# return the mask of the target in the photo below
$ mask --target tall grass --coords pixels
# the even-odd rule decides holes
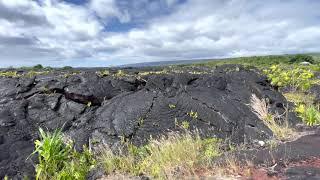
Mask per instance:
[[[72,142],[65,142],[61,130],[57,130],[52,133],[46,132],[39,128],[40,136],[40,140],[35,140],[35,149],[32,155],[38,154],[38,163],[36,166],[36,180],[61,180],[86,179],[86,175],[93,167],[95,163],[93,156],[89,150],[84,147],[84,151],[81,153],[72,148]]]
[[[128,145],[128,151],[125,153],[121,153],[117,155],[108,150],[103,153],[102,159],[107,174],[116,173],[125,173],[133,175],[138,175],[145,174],[158,179],[165,179],[172,177],[176,174],[193,175],[196,168],[207,164],[215,157],[220,156],[219,141],[213,138],[207,139],[201,139],[198,134],[194,135],[188,133],[184,135],[173,134],[168,137],[163,137],[158,140],[151,140],[148,145],[141,147],[136,147],[132,145]]]

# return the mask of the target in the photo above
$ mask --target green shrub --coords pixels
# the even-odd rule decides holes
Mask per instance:
[[[109,70],[102,70],[95,73],[100,77],[109,76],[110,74]]]
[[[191,111],[186,114],[189,116],[193,119],[197,119],[198,117],[198,113],[194,111],[191,110]]]
[[[293,89],[294,91],[299,89],[303,90],[307,90],[311,87],[312,83],[312,81],[311,81],[314,76],[313,71],[309,70],[299,67],[285,66],[273,65],[269,68],[264,70],[264,72],[268,77],[268,78],[271,82],[271,84],[280,87],[289,87]]]
[[[8,71],[4,72],[0,72],[0,77],[10,77],[15,78],[16,77],[20,77],[20,75],[16,72],[18,71]]]
[[[292,56],[288,55],[270,55],[268,56],[257,56],[247,57],[231,58],[225,59],[209,60],[206,62],[196,63],[192,65],[195,66],[193,65],[207,66],[213,66],[225,64],[240,64],[248,66],[261,67],[268,67],[275,64],[289,64],[290,58]],[[187,66],[185,65],[179,65],[182,66]]]
[[[317,108],[311,105],[307,106],[303,104],[299,104],[295,109],[298,114],[307,125],[312,126],[320,124],[320,113],[317,109]]]
[[[36,70],[40,70],[44,68],[41,64],[36,64],[38,65],[33,66],[33,69]]]
[[[65,66],[61,68],[63,69],[61,70],[72,70],[74,68],[71,66]]]
[[[316,62],[315,61],[312,56],[303,54],[300,54],[293,56],[290,60],[289,62],[292,64],[295,63],[308,62],[312,64]]]
[[[85,179],[87,174],[94,165],[95,161],[90,151],[85,147],[82,153],[78,152],[72,148],[72,142],[64,142],[62,134],[60,130],[57,130],[53,133],[45,133],[40,127],[40,140],[35,140],[35,149],[32,155],[37,154],[39,162],[36,166],[36,179],[45,180],[49,179],[58,180],[62,179],[66,180],[81,179]]]

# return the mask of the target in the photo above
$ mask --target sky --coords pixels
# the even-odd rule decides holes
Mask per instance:
[[[143,62],[233,57],[245,56],[296,53],[320,52],[320,0],[314,0],[166,0],[0,0],[0,67],[15,66],[31,66],[37,64],[42,64],[46,66],[111,66]]]

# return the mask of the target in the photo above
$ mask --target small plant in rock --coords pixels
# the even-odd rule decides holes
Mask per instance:
[[[16,72],[18,71],[8,71],[6,72],[0,72],[0,77],[9,77],[13,78],[20,77],[20,75]]]
[[[45,75],[49,74],[49,71],[39,71],[41,72],[37,71],[32,70],[28,71],[27,75],[26,73],[25,76],[26,76],[30,78],[31,78],[38,75]]]
[[[198,113],[191,110],[191,111],[187,113],[192,119],[197,119],[198,117]]]
[[[93,156],[89,150],[84,146],[84,151],[80,153],[73,149],[73,145],[69,142],[65,142],[62,135],[61,130],[57,130],[53,133],[45,133],[41,128],[39,129],[40,135],[40,140],[35,140],[35,149],[32,155],[37,154],[39,162],[36,166],[36,179],[45,180],[53,179],[54,180],[58,180],[63,179],[67,180],[78,179],[85,179],[87,174],[93,167],[95,163]]]
[[[90,100],[87,104],[87,107],[91,107],[92,106],[92,102]]]
[[[141,126],[144,124],[144,119],[145,118],[141,117],[139,118],[138,119],[138,125]]]
[[[169,108],[171,109],[175,109],[176,107],[177,106],[173,104],[169,104]]]
[[[117,77],[122,77],[126,75],[124,71],[122,70],[118,70],[116,74],[114,75]]]
[[[63,76],[64,78],[68,78],[75,75],[79,74],[81,72],[74,71],[76,72],[69,73],[65,73]]]
[[[103,71],[99,71],[96,73],[99,77],[103,77],[111,75],[110,74],[109,70],[101,70]]]
[[[185,121],[182,121],[181,126],[182,128],[186,130],[189,129],[190,125],[189,122]]]

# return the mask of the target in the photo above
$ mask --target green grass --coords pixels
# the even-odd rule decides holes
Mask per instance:
[[[302,61],[306,59],[309,60],[310,55],[311,56],[314,63],[312,64],[316,65],[320,63],[320,54],[318,53],[314,53],[312,54],[283,55],[276,55],[258,56],[244,57],[232,58],[209,60],[205,62],[195,63],[191,65],[177,65],[182,67],[187,66],[217,66],[225,64],[240,64],[246,66],[250,66],[260,68],[270,67],[272,65],[283,64],[281,65],[297,64]]]
[[[38,163],[36,166],[36,180],[61,180],[86,179],[88,173],[98,164],[102,164],[107,175],[112,175],[116,173],[129,174],[134,176],[138,176],[144,174],[157,179],[166,179],[170,177],[174,177],[176,173],[180,173],[193,175],[196,168],[207,167],[213,159],[221,154],[220,149],[220,141],[214,138],[201,139],[198,133],[191,134],[188,130],[184,135],[175,134],[171,134],[167,137],[163,137],[157,140],[151,139],[148,145],[140,147],[135,146],[125,141],[118,154],[114,154],[112,151],[104,149],[99,156],[94,156],[88,148],[84,147],[84,151],[80,152],[76,151],[73,147],[73,142],[65,137],[59,129],[52,133],[46,132],[39,128],[40,139],[35,141],[35,149],[32,155],[38,155]],[[181,169],[177,172],[177,168]]]
[[[292,102],[297,105],[302,104],[313,104],[314,98],[315,100],[315,96],[312,94],[307,93],[298,91],[299,92],[289,92],[283,93],[283,94],[288,101]]]
[[[310,126],[319,125],[320,123],[320,113],[318,107],[317,109],[314,105],[310,105],[301,104],[297,105],[295,110],[302,119],[304,122],[306,124]]]
[[[39,129],[40,135],[40,140],[35,140],[35,149],[32,155],[38,155],[38,163],[36,166],[36,180],[62,180],[70,180],[77,179],[81,180],[86,178],[87,173],[94,167],[95,161],[92,154],[85,146],[83,152],[77,152],[72,146],[72,141],[67,142],[66,143],[60,130],[56,130],[54,133],[44,132],[41,128]]]
[[[203,63],[196,63],[193,65],[200,66],[214,66],[226,64],[240,64],[248,66],[263,67],[270,66],[274,64],[289,64],[290,58],[292,56],[286,55],[278,55],[280,56],[275,55],[271,55],[269,56],[262,56],[244,57],[234,58],[230,58],[219,60],[214,60]]]
[[[163,137],[158,140],[151,140],[148,145],[141,147],[137,147],[130,144],[127,146],[128,152],[121,151],[120,154],[114,154],[109,150],[107,150],[103,153],[102,160],[107,174],[120,173],[124,174],[139,175],[144,174],[159,179],[166,179],[174,176],[175,173],[183,173],[181,172],[176,172],[177,168],[185,174],[193,174],[195,169],[209,164],[213,158],[220,155],[219,145],[219,141],[213,138],[207,139],[201,139],[199,135],[192,135],[188,133],[184,135],[173,134],[168,137]]]
[[[12,77],[10,78],[20,77],[20,75],[16,72],[18,71],[7,71],[5,72],[0,72],[0,77]]]

